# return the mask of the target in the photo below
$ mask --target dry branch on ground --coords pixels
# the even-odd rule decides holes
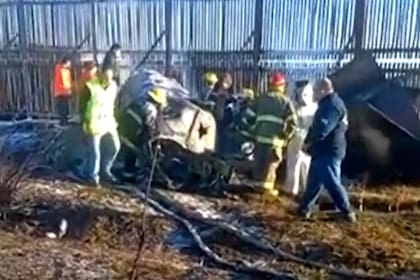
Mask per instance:
[[[317,213],[312,221],[297,220],[290,212],[295,206],[294,201],[284,197],[275,203],[263,205],[258,195],[237,193],[219,198],[214,198],[205,193],[195,195],[161,191],[166,196],[177,201],[188,211],[204,213],[207,217],[216,215],[230,221],[223,230],[217,229],[208,224],[203,229],[200,221],[190,217],[206,245],[217,254],[230,262],[241,260],[251,263],[259,259],[261,267],[293,274],[299,279],[329,279],[326,269],[315,269],[277,258],[267,251],[282,249],[304,259],[332,265],[337,269],[350,269],[355,272],[384,275],[407,275],[414,279],[419,279],[420,256],[420,214],[419,210],[420,190],[406,186],[396,186],[391,188],[354,190],[352,200],[356,208],[361,200],[365,210],[359,213],[359,222],[355,226],[338,223],[322,212]],[[0,255],[3,265],[0,269],[0,279],[91,279],[126,279],[135,255],[138,239],[136,232],[143,209],[142,202],[129,194],[109,189],[92,189],[79,183],[71,181],[62,174],[51,170],[41,174],[35,173],[29,178],[26,173],[16,181],[18,188],[10,195],[13,199],[6,218],[0,222]],[[176,249],[168,243],[169,236],[183,228],[174,220],[152,211],[147,227],[146,244],[140,263],[139,272],[143,279],[261,279],[232,272],[228,269],[222,269],[199,251],[196,246],[188,245],[186,249]],[[238,237],[228,233],[231,226],[240,226],[252,231],[275,247],[268,250],[258,250],[251,244],[240,241]],[[23,162],[25,157],[20,156],[12,162],[0,161],[0,178],[10,178],[10,174],[16,173],[16,167],[13,162]],[[51,239],[46,237],[48,232],[54,232],[63,218],[68,222],[68,230],[62,239]],[[184,233],[181,239],[188,240],[190,236]],[[37,164],[42,164],[42,159],[30,162]],[[50,135],[47,142],[55,138]]]

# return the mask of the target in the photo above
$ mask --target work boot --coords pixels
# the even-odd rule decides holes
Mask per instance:
[[[123,171],[121,175],[119,176],[118,176],[121,180],[121,181],[134,184],[136,182],[137,178],[136,179],[136,174],[132,172]]]
[[[263,204],[272,203],[276,201],[278,197],[279,193],[280,192],[276,189],[268,189],[268,188],[263,190],[262,199]]]
[[[120,182],[113,174],[109,173],[104,173],[103,175],[102,173],[101,180],[104,181],[106,183],[113,185],[121,184],[120,183]]]
[[[303,219],[308,220],[311,218],[311,213],[310,211],[306,211],[304,210],[300,207],[299,206],[296,210],[295,215]]]
[[[92,187],[99,188],[100,186],[99,178],[93,177],[91,177],[87,179],[87,184]]]
[[[356,213],[352,211],[353,212],[345,213],[341,213],[340,212],[339,217],[342,219],[347,222],[351,223],[355,223],[357,222]]]

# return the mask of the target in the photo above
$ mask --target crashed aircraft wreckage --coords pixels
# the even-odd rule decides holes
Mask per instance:
[[[197,182],[207,187],[211,187],[219,183],[227,183],[231,173],[231,167],[220,157],[215,154],[216,134],[216,122],[212,114],[192,102],[192,97],[190,93],[174,80],[170,79],[155,71],[145,70],[134,73],[125,83],[120,90],[118,104],[119,112],[132,108],[133,103],[140,105],[145,102],[147,93],[155,87],[164,88],[168,94],[168,105],[163,112],[163,117],[157,125],[158,130],[155,139],[149,139],[153,142],[159,141],[163,150],[158,157],[158,168],[156,174],[170,182],[172,189]],[[139,152],[146,156],[149,166],[153,158],[151,146],[145,148],[149,151],[144,151],[144,147],[137,147]],[[135,109],[143,106],[134,106]]]
[[[337,90],[343,98],[348,108],[349,114],[348,149],[346,158],[343,164],[343,174],[350,178],[359,178],[367,175],[372,183],[387,183],[397,180],[404,183],[412,183],[420,180],[417,168],[420,164],[420,122],[413,89],[406,88],[393,81],[386,80],[383,72],[370,54],[366,52],[330,76]],[[227,183],[232,173],[232,164],[222,156],[215,153],[216,133],[216,122],[211,113],[197,105],[191,94],[174,80],[167,78],[155,71],[143,70],[132,75],[123,86],[120,93],[119,110],[125,110],[134,102],[143,102],[145,94],[155,86],[162,87],[168,91],[169,106],[164,115],[163,121],[159,126],[159,133],[157,138],[165,144],[159,166],[162,172],[174,182],[185,185],[193,180],[207,186],[211,186],[220,182]],[[182,175],[178,170],[187,170]]]
[[[370,53],[366,52],[330,76],[337,90],[343,98],[348,108],[349,116],[348,145],[346,158],[343,164],[343,173],[350,177],[356,177],[362,175],[368,175],[371,183],[383,184],[392,182],[413,183],[420,181],[420,131],[419,108],[415,101],[420,94],[420,90],[413,89],[401,86],[398,82],[385,79],[385,75]]]
[[[330,76],[337,90],[342,96],[348,108],[349,114],[349,122],[347,155],[343,165],[343,175],[352,179],[369,175],[370,183],[384,184],[396,181],[409,184],[420,182],[420,131],[419,108],[415,101],[420,95],[418,90],[407,88],[393,81],[387,81],[382,71],[369,53],[357,58]],[[231,159],[216,153],[215,149],[216,137],[216,122],[211,113],[197,105],[189,92],[176,82],[154,71],[140,71],[131,76],[122,87],[118,106],[120,110],[125,110],[130,104],[142,102],[144,95],[154,86],[159,85],[169,91],[169,105],[158,138],[164,143],[162,151],[163,156],[159,157],[159,168],[157,175],[161,174],[167,184],[168,176],[175,187],[185,185],[197,186],[197,181],[204,186],[214,186],[220,183],[227,183],[231,177],[233,168]],[[63,155],[66,160],[53,160],[62,164],[71,161],[83,161],[79,157],[85,154],[77,147],[84,147],[79,126],[75,125],[63,134],[64,142],[54,149],[57,158]],[[31,129],[20,126],[15,128],[20,133]],[[151,160],[150,152],[147,159]],[[186,172],[177,172],[182,169]]]
[[[420,126],[418,101],[420,94],[420,90],[404,87],[394,81],[386,80],[383,72],[371,55],[367,53],[358,57],[338,71],[329,76],[347,105],[349,113],[349,122],[347,155],[343,165],[343,175],[352,179],[368,175],[371,183],[385,184],[397,181],[408,184],[420,182]],[[205,187],[229,182],[233,168],[231,159],[216,153],[215,149],[216,137],[216,123],[212,114],[199,106],[190,93],[175,81],[165,77],[157,72],[144,70],[136,73],[128,79],[121,89],[118,110],[124,110],[134,103],[141,103],[148,90],[155,86],[161,86],[169,91],[169,106],[157,137],[164,143],[162,151],[163,156],[159,157],[159,169],[157,175],[161,174],[167,183],[169,177],[175,188],[184,185],[197,186],[197,181]],[[67,160],[53,160],[60,163],[84,160],[79,158],[74,159],[75,155],[84,155],[84,151],[74,150],[78,147],[83,147],[81,132],[78,125],[73,125],[63,136],[64,142],[54,149],[58,159],[62,153]],[[20,133],[32,129],[20,126],[15,128]],[[152,160],[149,152],[148,161]],[[177,172],[182,169],[186,172]]]

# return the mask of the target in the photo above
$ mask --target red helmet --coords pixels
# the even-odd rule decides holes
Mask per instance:
[[[271,85],[275,87],[282,86],[286,84],[286,77],[281,73],[274,73],[271,77]]]

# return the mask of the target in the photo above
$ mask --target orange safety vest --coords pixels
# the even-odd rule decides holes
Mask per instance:
[[[54,95],[55,97],[62,96],[66,96],[70,95],[72,90],[71,71],[60,64],[59,64],[55,66],[54,77],[54,82],[53,80],[54,88]]]

